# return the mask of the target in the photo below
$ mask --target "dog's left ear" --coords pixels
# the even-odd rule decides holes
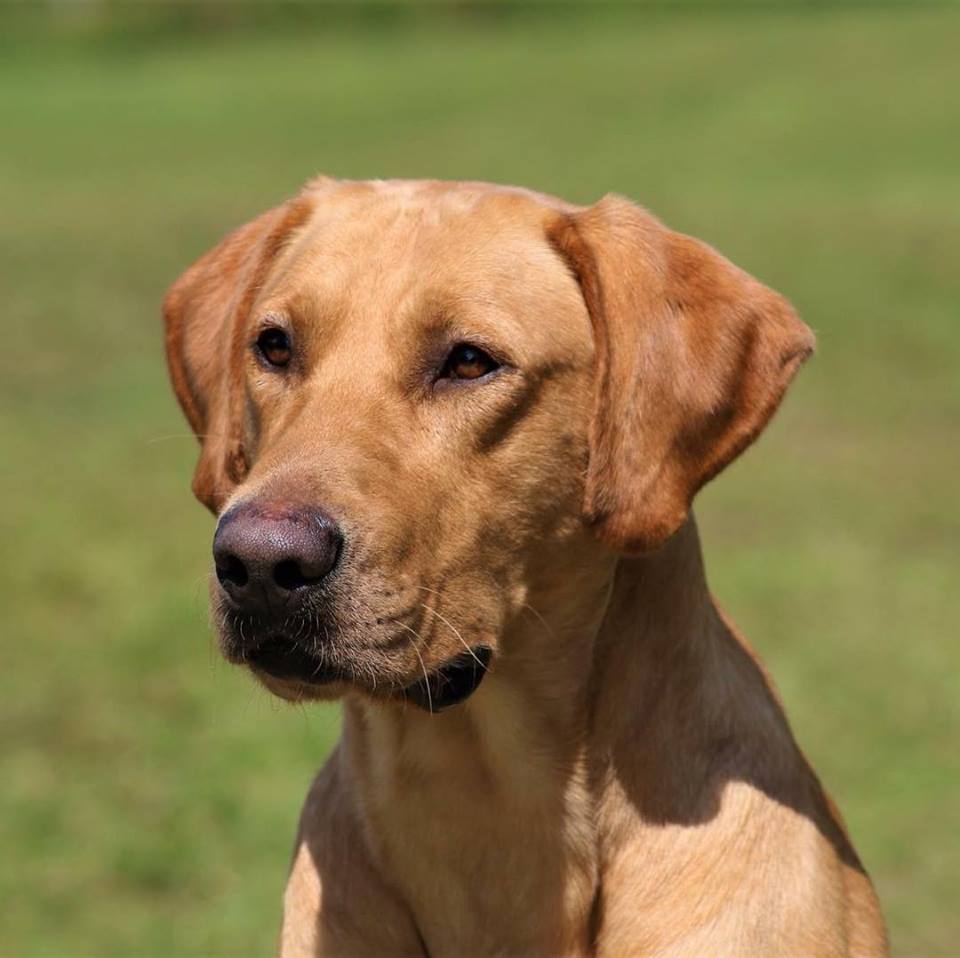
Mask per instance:
[[[596,386],[584,507],[586,517],[604,541],[623,552],[638,553],[657,548],[685,522],[695,493],[755,439],[776,409],[797,369],[813,350],[814,337],[786,301],[701,242],[668,229],[647,212],[624,198],[608,197],[589,209],[563,215],[550,226],[549,238],[577,276],[593,324],[596,348]]]

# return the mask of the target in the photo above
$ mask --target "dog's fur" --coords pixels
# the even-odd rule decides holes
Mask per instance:
[[[348,544],[315,621],[298,623],[300,640],[318,643],[343,680],[322,685],[258,675],[272,691],[289,699],[344,696],[343,738],[306,798],[286,898],[280,949],[284,956],[331,955],[868,956],[887,953],[877,899],[835,810],[796,744],[764,670],[708,594],[690,501],[698,489],[742,451],[764,427],[814,342],[787,302],[698,241],[671,231],[642,209],[616,196],[585,209],[534,192],[475,183],[343,182],[321,177],[288,202],[233,233],[180,277],[165,299],[168,359],[177,396],[202,445],[193,491],[214,513],[251,500],[320,505],[338,517]],[[405,700],[402,690],[464,651],[464,645],[493,650],[489,674],[467,702],[432,715]],[[505,364],[483,383],[439,383],[432,374],[453,342],[477,342]],[[249,348],[265,321],[292,329],[297,359],[281,374],[258,365]],[[229,650],[231,621],[213,584],[220,637]]]

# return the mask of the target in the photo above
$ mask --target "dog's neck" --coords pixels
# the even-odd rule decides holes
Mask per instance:
[[[554,595],[526,608],[512,629],[502,637],[501,648],[489,675],[469,701],[436,716],[409,705],[377,705],[356,699],[346,702],[342,757],[366,790],[372,832],[377,832],[377,806],[390,803],[389,819],[396,822],[396,802],[434,809],[449,807],[452,816],[481,829],[485,820],[499,828],[512,820],[522,829],[570,813],[579,802],[588,817],[596,784],[609,776],[597,763],[611,757],[618,741],[632,736],[647,703],[660,699],[669,662],[670,681],[695,684],[716,615],[706,585],[696,527],[692,519],[658,551],[640,558],[621,559],[597,552],[587,554],[590,561],[564,573],[578,576],[575,588],[567,578]]]
[[[496,927],[548,929],[552,953],[577,953],[592,932],[610,819],[604,809],[624,793],[620,770],[640,764],[653,787],[632,790],[657,818],[684,801],[672,745],[686,736],[685,757],[705,753],[701,707],[710,710],[709,679],[717,618],[706,586],[697,533],[692,519],[654,555],[621,560],[588,544],[570,553],[569,567],[554,577],[556,592],[540,592],[503,637],[490,674],[469,700],[443,714],[429,714],[409,704],[383,705],[348,698],[338,763],[358,798],[358,810],[371,852],[407,904],[425,940],[460,942],[481,951],[499,949]],[[535,952],[544,941],[532,938],[526,951]],[[511,882],[503,882],[504,868],[510,868]]]

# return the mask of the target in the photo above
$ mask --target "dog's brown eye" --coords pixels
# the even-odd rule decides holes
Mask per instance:
[[[441,379],[473,380],[478,379],[499,368],[500,364],[491,356],[477,347],[467,344],[459,344],[450,351],[440,376]]]
[[[282,329],[272,327],[262,331],[256,342],[257,349],[264,359],[271,365],[279,367],[287,366],[291,358],[292,349],[289,337]]]

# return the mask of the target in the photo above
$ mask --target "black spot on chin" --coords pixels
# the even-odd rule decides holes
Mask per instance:
[[[492,650],[484,645],[461,654],[423,679],[406,688],[403,693],[404,697],[425,710],[435,714],[450,708],[467,699],[478,687],[486,674],[492,655]]]

